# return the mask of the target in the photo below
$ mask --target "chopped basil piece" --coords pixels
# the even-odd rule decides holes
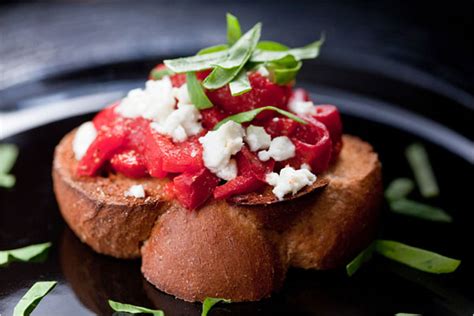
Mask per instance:
[[[55,281],[41,281],[35,283],[26,293],[20,300],[17,304],[14,309],[13,316],[25,316],[29,315],[36,307],[42,299],[45,296],[56,286],[57,282]]]
[[[227,26],[227,39],[228,45],[232,45],[238,41],[242,35],[240,25],[238,19],[233,15],[229,13],[226,14]]]
[[[48,250],[52,246],[51,242],[44,243],[31,245],[24,247],[15,249],[0,251],[0,267],[14,261],[26,262],[34,260],[46,255]]]
[[[219,122],[213,129],[216,130],[221,126],[227,122],[231,120],[237,123],[242,123],[251,122],[257,115],[263,111],[268,110],[275,111],[289,118],[302,124],[307,124],[306,121],[291,113],[276,107],[272,106],[265,106],[248,111],[239,113],[228,117]]]
[[[375,243],[375,250],[378,254],[411,267],[425,272],[438,274],[445,273],[449,273],[453,272],[457,269],[461,262],[460,260],[449,258],[436,253],[404,244],[399,242],[387,240],[377,240]]]
[[[230,91],[232,96],[235,96],[243,94],[251,90],[252,88],[250,82],[248,78],[247,71],[246,69],[242,69],[236,78],[235,78],[231,81],[229,85]]]
[[[220,298],[213,298],[207,297],[204,301],[203,303],[201,316],[207,316],[208,313],[211,308],[216,304],[220,302],[227,303],[231,303],[231,300]]]
[[[214,68],[213,67],[217,64],[227,59],[228,55],[227,49],[222,51],[216,51],[212,53],[204,54],[188,57],[186,57],[168,60],[164,60],[164,63],[168,68],[176,73],[181,73],[197,71]]]
[[[289,47],[280,43],[272,41],[262,41],[257,44],[257,49],[271,51],[286,51],[290,49]]]
[[[372,256],[374,248],[374,244],[373,242],[370,246],[365,249],[354,258],[351,262],[346,265],[346,271],[348,275],[348,276],[352,276],[360,267],[362,264],[370,260]]]
[[[230,47],[226,44],[221,44],[219,45],[212,46],[205,48],[204,48],[198,51],[197,55],[203,55],[212,53],[216,52],[220,52],[228,49]]]
[[[10,172],[15,163],[18,156],[19,151],[17,146],[13,144],[0,144],[0,174],[6,174]]]
[[[310,59],[318,57],[320,48],[324,42],[324,37],[321,39],[303,47],[298,48],[294,48],[286,51],[275,51],[256,49],[250,60],[253,62],[268,62],[273,61],[280,60],[290,55],[294,57],[298,61],[305,59]]]
[[[284,58],[273,62],[266,63],[266,68],[270,71],[272,81],[276,83],[281,85],[289,83],[295,79],[298,72],[302,66],[302,62],[296,60],[293,56],[289,55]]]
[[[165,315],[163,311],[161,310],[155,310],[139,306],[117,302],[112,300],[108,300],[109,305],[114,311],[119,312],[124,312],[134,314],[140,313],[151,314],[155,316],[163,316]]]
[[[259,40],[261,31],[261,24],[257,23],[254,27],[242,36],[228,51],[229,56],[226,60],[216,63],[213,70],[206,78],[203,82],[203,86],[208,89],[217,89],[227,84],[235,77],[236,77],[245,64],[249,59]]]
[[[420,144],[412,144],[405,150],[406,157],[411,167],[413,172],[421,194],[425,197],[436,197],[439,193],[439,189],[432,169],[428,157],[428,155],[424,147]]]
[[[397,178],[391,182],[385,192],[385,197],[390,201],[392,201],[404,198],[410,193],[412,192],[414,188],[414,184],[412,180],[407,178]]]
[[[16,181],[16,179],[14,175],[8,174],[0,174],[0,187],[11,188],[15,185]]]
[[[151,73],[150,72],[150,77],[154,80],[159,80],[166,76],[170,76],[174,74],[174,72],[166,68],[162,68],[164,69],[156,70],[158,69],[153,69]]]
[[[214,105],[210,101],[205,93],[203,88],[197,78],[195,72],[190,72],[186,74],[187,88],[191,101],[198,110],[210,108]]]
[[[452,222],[452,217],[443,210],[442,209],[425,204],[407,199],[403,199],[394,200],[390,202],[390,207],[393,212],[401,214],[419,218],[431,221],[440,222]]]

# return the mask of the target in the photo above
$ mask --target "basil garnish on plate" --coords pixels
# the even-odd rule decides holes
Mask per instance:
[[[10,188],[14,186],[16,179],[14,175],[9,174],[15,163],[18,156],[19,151],[17,146],[13,144],[0,144],[0,187]]]
[[[362,264],[370,260],[372,256],[375,245],[372,242],[372,244],[361,252],[350,262],[346,265],[346,271],[348,276],[352,276],[360,267]]]
[[[232,45],[238,41],[242,35],[239,21],[238,20],[235,16],[229,13],[226,14],[227,28],[227,39],[228,45]]]
[[[439,190],[436,179],[433,172],[427,153],[423,145],[416,143],[411,145],[406,149],[405,154],[414,174],[415,178],[421,193],[423,197],[434,197],[439,195]]]
[[[207,297],[204,301],[203,303],[201,316],[207,316],[208,313],[211,308],[215,305],[220,302],[227,303],[231,303],[231,300],[220,298],[215,298]]]
[[[188,72],[186,74],[187,88],[189,96],[191,101],[198,110],[207,109],[213,106],[212,102],[210,101],[205,93],[203,88],[197,78],[195,72]]]
[[[25,262],[34,261],[38,259],[42,259],[47,253],[47,252],[51,246],[51,242],[45,242],[47,243],[35,244],[20,248],[0,251],[0,267],[6,265],[11,262],[16,261]]]
[[[150,77],[154,80],[159,80],[166,76],[170,76],[174,74],[174,72],[167,68],[163,67],[163,69],[158,69],[160,70],[154,69],[152,70],[150,74]]]
[[[28,316],[36,307],[42,299],[45,296],[56,286],[57,282],[55,281],[41,281],[35,283],[20,300],[17,304],[14,309],[13,316]]]
[[[423,219],[430,221],[439,222],[452,222],[452,217],[443,210],[439,208],[435,207],[422,203],[407,199],[402,198],[390,202],[390,207],[393,212]]]
[[[227,117],[215,125],[214,130],[217,130],[221,126],[227,122],[232,120],[233,121],[240,124],[253,121],[252,120],[259,114],[263,111],[270,110],[278,112],[278,113],[287,117],[293,120],[302,124],[307,124],[307,122],[299,117],[291,113],[276,107],[272,106],[266,106],[243,112]]]
[[[404,198],[413,191],[414,187],[414,183],[411,179],[405,178],[397,178],[391,182],[385,192],[385,196],[388,201],[393,201]]]
[[[251,85],[248,78],[246,69],[242,69],[235,79],[231,81],[229,85],[230,91],[232,96],[237,96],[245,93],[251,90]]]
[[[112,300],[108,300],[109,305],[114,311],[119,312],[124,312],[134,314],[140,313],[149,314],[156,316],[165,316],[164,312],[161,310],[156,310],[143,307],[129,304],[126,304],[118,302]]]

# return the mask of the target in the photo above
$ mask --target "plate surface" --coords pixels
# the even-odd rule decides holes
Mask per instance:
[[[308,70],[302,74],[301,84],[309,89],[317,103],[332,102],[342,109],[345,132],[359,136],[373,144],[382,161],[385,184],[399,176],[413,177],[403,154],[404,148],[414,141],[421,141],[428,150],[441,190],[440,197],[428,202],[447,210],[454,218],[453,224],[441,224],[426,222],[389,213],[385,204],[380,229],[380,236],[428,249],[463,260],[457,272],[449,275],[431,275],[376,257],[350,279],[343,270],[325,272],[290,270],[284,288],[269,299],[256,303],[244,303],[216,306],[210,315],[392,315],[398,312],[421,313],[425,315],[466,315],[474,313],[474,292],[471,285],[474,280],[474,258],[471,242],[474,217],[472,210],[472,143],[448,129],[402,108],[409,100],[414,104],[413,93],[398,97],[398,103],[390,97],[402,84],[396,81],[389,86],[381,78],[337,68],[329,64],[319,65],[319,70],[333,76],[312,77],[311,68],[316,65],[309,63]],[[157,290],[140,276],[140,261],[119,260],[96,254],[87,246],[81,243],[67,227],[61,217],[52,191],[51,164],[54,148],[64,134],[82,122],[91,118],[91,113],[54,122],[11,136],[3,141],[17,144],[20,148],[20,156],[12,172],[17,176],[17,185],[11,190],[0,189],[0,249],[8,249],[45,241],[53,241],[53,247],[45,263],[14,263],[0,270],[0,314],[9,315],[20,298],[33,283],[39,280],[56,280],[60,283],[39,305],[33,315],[111,315],[106,299],[162,309],[169,315],[200,315],[201,305],[182,302]],[[126,66],[112,65],[104,70],[111,72],[123,72],[118,78],[141,78],[149,66],[150,62],[135,62]],[[96,81],[77,81],[65,90],[67,95],[87,95],[88,89]],[[362,93],[352,86],[334,84],[340,82],[355,82],[359,80],[357,84],[378,82],[380,89],[372,86],[373,97],[368,98],[369,93]],[[453,102],[453,109],[459,113],[473,114],[470,110],[458,106]],[[436,99],[434,92],[422,91],[417,96],[429,95],[429,100]],[[121,92],[125,91],[118,80],[110,82]],[[140,86],[143,79],[129,84]],[[76,73],[70,78],[85,78]],[[444,119],[451,121],[449,111]]]

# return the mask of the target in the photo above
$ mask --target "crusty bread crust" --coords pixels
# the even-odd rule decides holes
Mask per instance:
[[[55,190],[62,214],[72,229],[82,240],[99,252],[122,258],[136,257],[141,243],[147,240],[141,249],[143,274],[147,280],[163,291],[188,301],[201,301],[206,297],[223,297],[238,301],[254,301],[267,297],[282,285],[288,268],[292,266],[308,269],[329,269],[339,267],[369,243],[373,236],[378,216],[378,206],[382,197],[381,166],[377,156],[370,145],[355,137],[344,135],[343,139],[344,145],[338,161],[322,176],[330,180],[327,186],[294,200],[262,206],[238,205],[220,200],[212,200],[196,212],[189,212],[176,202],[164,200],[162,192],[166,180],[148,179],[128,179],[119,175],[103,178],[86,179],[74,177],[75,163],[71,148],[72,134],[68,134],[57,147],[53,171]],[[123,197],[123,192],[131,185],[144,182],[149,196],[146,201]],[[105,194],[97,194],[97,190],[103,190]]]

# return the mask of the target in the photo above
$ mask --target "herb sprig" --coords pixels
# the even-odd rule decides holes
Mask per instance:
[[[15,185],[16,180],[15,176],[9,173],[13,167],[15,163],[18,156],[19,151],[17,146],[13,144],[0,144],[0,187],[10,188]]]
[[[27,316],[31,314],[31,313],[36,307],[43,298],[56,286],[57,282],[55,281],[41,281],[35,283],[25,294],[20,300],[17,304],[14,309],[13,316]]]
[[[38,259],[42,259],[46,255],[48,251],[51,246],[51,242],[45,242],[47,243],[35,244],[20,248],[0,251],[0,267],[8,264],[11,262],[16,261],[25,262],[34,261]]]

